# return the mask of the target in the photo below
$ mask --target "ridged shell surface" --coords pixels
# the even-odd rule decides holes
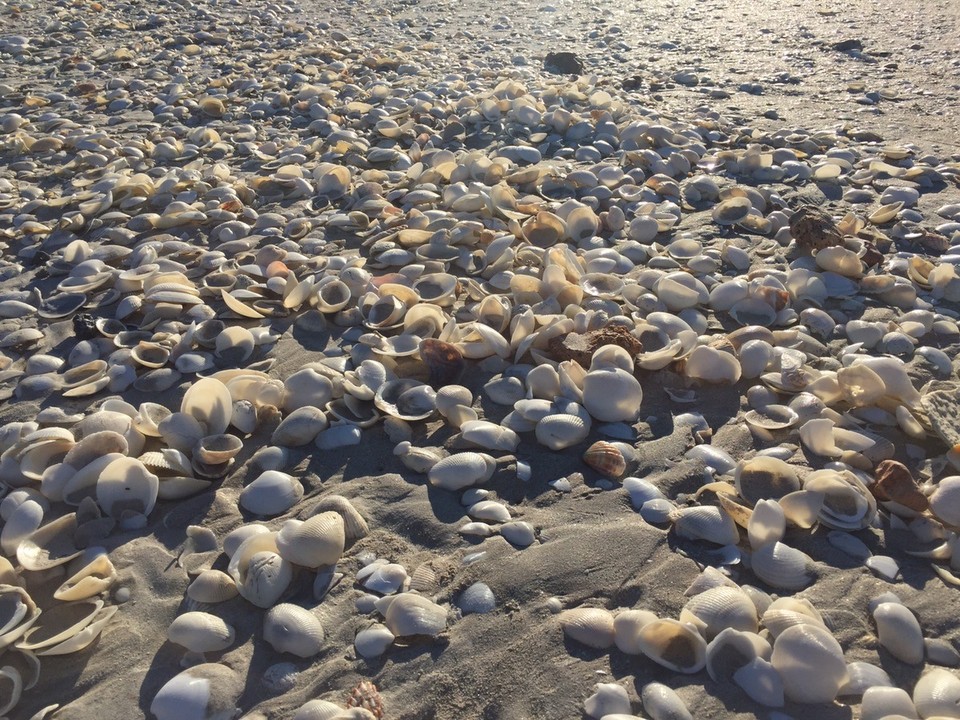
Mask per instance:
[[[827,629],[809,625],[799,625],[787,629],[776,638],[770,662],[780,675],[783,682],[786,697],[794,702],[807,703],[831,703],[848,677],[847,668],[842,649],[837,641]]]
[[[184,647],[193,652],[200,653],[221,651],[233,644],[235,637],[235,630],[222,619],[214,615],[203,612],[187,612],[177,617],[168,628],[167,636],[168,640]]]
[[[264,619],[263,632],[264,638],[277,652],[293,654],[304,658],[318,654],[324,645],[325,633],[319,619],[309,611],[294,604],[284,603],[275,606],[269,610]]]
[[[386,611],[385,622],[388,629],[397,637],[424,635],[434,637],[443,631],[446,627],[446,610],[442,607],[424,597],[409,593],[404,593],[393,599]]]
[[[287,560],[301,566],[312,568],[335,564],[343,553],[345,542],[344,523],[341,515],[333,511],[327,511],[313,516],[302,522],[295,520],[287,520],[278,532],[276,541],[279,554]]]
[[[660,619],[647,624],[640,631],[638,637],[638,645],[643,654],[655,662],[669,669],[686,674],[693,674],[703,669],[706,663],[706,643],[702,636],[689,625],[672,619]]]
[[[559,617],[559,621],[565,635],[587,646],[599,649],[605,649],[611,647],[615,641],[614,618],[610,611],[600,608],[575,608],[562,612]]]

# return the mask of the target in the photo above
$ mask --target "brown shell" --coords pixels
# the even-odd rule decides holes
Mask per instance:
[[[804,205],[790,217],[790,232],[797,242],[797,246],[808,251],[821,249],[843,244],[843,237],[831,217],[821,210],[810,205]]]
[[[643,352],[643,344],[626,327],[615,325],[581,334],[572,332],[566,335],[551,338],[548,344],[548,350],[551,358],[559,362],[566,360],[576,360],[582,367],[589,368],[594,352],[601,347],[608,345],[615,345],[625,349],[632,358]]]
[[[875,472],[875,481],[869,488],[873,495],[880,501],[893,501],[918,512],[923,512],[929,508],[929,500],[920,489],[906,466],[899,462],[892,460],[885,460],[878,465]]]
[[[586,450],[583,457],[585,463],[598,472],[608,477],[616,479],[622,476],[626,470],[626,461],[620,450],[612,444],[604,441],[597,441]]]
[[[420,356],[430,372],[429,381],[430,385],[438,388],[447,385],[454,384],[460,379],[465,367],[465,361],[460,351],[452,344],[433,338],[426,338],[420,342],[419,347]]]
[[[375,685],[371,681],[363,680],[352,690],[346,702],[346,708],[358,707],[365,709],[372,713],[378,719],[382,718],[384,713],[382,699]]]

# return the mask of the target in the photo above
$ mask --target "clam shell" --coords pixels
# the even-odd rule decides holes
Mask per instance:
[[[293,576],[292,565],[277,553],[276,533],[266,532],[252,535],[242,542],[232,555],[227,572],[234,581],[240,594],[246,599],[258,607],[268,608],[274,605],[290,584]]]
[[[361,514],[348,498],[340,495],[332,494],[323,497],[312,510],[312,515],[317,515],[323,512],[330,511],[338,513],[343,521],[345,542],[352,543],[366,536],[369,532],[369,526]]]
[[[897,659],[907,664],[916,665],[924,661],[924,641],[922,629],[913,613],[901,603],[886,602],[878,605],[873,611],[873,616],[877,626],[877,633],[880,644]]]
[[[386,626],[379,624],[375,624],[358,632],[354,640],[354,646],[359,656],[368,659],[378,657],[383,654],[386,650],[393,642],[395,637]]]
[[[583,405],[592,417],[602,422],[634,421],[639,414],[643,393],[639,382],[632,374],[621,369],[613,367],[593,370],[587,373],[583,381]]]
[[[955,717],[957,713],[957,708],[960,704],[960,679],[955,674],[940,668],[935,668],[921,676],[914,687],[913,696],[913,702],[917,712],[921,718],[950,717]]]
[[[286,416],[271,436],[271,444],[287,447],[297,447],[309,444],[314,441],[317,435],[330,425],[323,411],[316,407],[309,405],[298,408]]]
[[[754,659],[758,657],[768,658],[772,650],[768,642],[755,633],[736,630],[732,628],[722,629],[709,643],[706,652],[706,667],[710,676],[714,681],[724,683],[732,681],[735,673]]]
[[[226,433],[232,415],[233,401],[226,386],[218,380],[211,378],[201,378],[188,389],[181,404],[180,412],[190,416],[201,423],[206,430],[205,435]]]
[[[755,506],[747,525],[748,537],[752,548],[756,549],[768,543],[782,540],[786,527],[786,520],[783,509],[776,500],[760,500]]]
[[[789,493],[800,490],[801,486],[799,478],[791,466],[781,460],[767,456],[758,455],[751,459],[740,463],[737,467],[734,478],[737,491],[746,501],[752,505],[763,499],[779,500]]]
[[[0,585],[0,647],[5,648],[16,641],[31,628],[41,614],[41,610],[36,605],[26,590],[18,586]]]
[[[243,443],[238,437],[228,434],[206,436],[199,441],[193,452],[194,458],[203,463],[210,464],[218,464],[227,462],[234,458],[243,448]]]
[[[604,441],[597,441],[586,450],[583,457],[584,462],[599,473],[614,479],[621,477],[626,472],[626,460],[619,448],[612,444]]]
[[[429,469],[427,473],[431,485],[449,490],[460,490],[489,480],[496,468],[496,461],[490,456],[482,453],[470,452],[463,452],[454,454],[440,460]]]
[[[18,649],[33,651],[49,648],[70,639],[92,622],[96,614],[103,606],[103,600],[86,600],[77,602],[57,604],[43,612],[43,623],[32,627],[17,644]]]
[[[609,611],[598,608],[575,608],[561,612],[558,619],[565,635],[587,646],[599,649],[607,649],[614,644],[615,638],[614,617]]]
[[[96,485],[96,501],[107,516],[119,519],[129,513],[149,515],[155,504],[159,489],[159,478],[150,472],[140,461],[133,458],[120,458],[112,462],[101,472]]]
[[[319,619],[311,612],[296,605],[285,603],[274,606],[268,611],[263,622],[263,638],[278,652],[292,654],[302,658],[312,657],[320,652],[324,644],[325,634]]]
[[[658,619],[654,612],[643,610],[625,610],[618,613],[614,620],[614,642],[620,651],[630,655],[639,655],[643,653],[637,643],[638,632],[647,624]]]
[[[659,619],[645,625],[640,631],[637,637],[637,643],[643,654],[655,662],[676,672],[691,674],[698,672],[705,667],[707,645],[703,637],[689,625],[672,619]]]
[[[771,542],[757,549],[753,554],[750,567],[759,578],[772,587],[783,590],[799,590],[806,587],[813,582],[816,576],[814,561],[806,554],[781,542]]]
[[[421,596],[409,593],[403,593],[393,597],[384,614],[386,627],[397,637],[404,637],[422,635],[434,637],[446,629],[446,611],[440,606]]]
[[[671,513],[670,519],[673,523],[673,528],[678,535],[695,540],[703,540],[719,545],[732,545],[739,542],[739,534],[736,524],[730,516],[720,508],[712,506],[695,506],[693,507],[679,508]]]
[[[537,441],[552,450],[562,450],[584,441],[590,432],[590,422],[579,416],[566,414],[554,414],[545,416],[538,421],[535,429]]]
[[[269,470],[263,472],[253,481],[244,488],[239,497],[239,502],[242,507],[252,513],[263,516],[272,516],[281,514],[295,505],[304,494],[304,487],[295,477],[279,471]]]
[[[673,689],[661,683],[652,682],[646,684],[643,688],[641,695],[644,711],[655,720],[692,720],[692,716],[683,701]],[[629,706],[626,714],[629,714]]]
[[[808,703],[829,703],[834,700],[839,690],[849,677],[841,646],[827,629],[811,625],[798,625],[787,629],[775,639],[771,663],[782,679],[786,697],[795,702]]]
[[[71,601],[87,599],[107,590],[116,581],[117,575],[115,568],[106,553],[100,552],[93,559],[87,562],[61,585],[54,593],[54,598],[63,601]]]
[[[334,511],[325,511],[315,515],[304,521],[287,520],[276,535],[276,544],[280,555],[288,561],[305,567],[316,568],[335,564],[343,553],[345,542],[345,524],[341,515]]]
[[[630,700],[625,689],[616,683],[597,683],[594,694],[587,698],[584,706],[586,714],[590,717],[599,720],[604,717],[614,716],[624,714],[629,714],[631,710]]]
[[[77,528],[76,513],[69,513],[41,527],[22,541],[17,548],[17,561],[27,570],[44,570],[66,563],[82,553],[74,544],[74,534]]]
[[[881,720],[886,717],[895,716],[902,716],[908,718],[918,718],[914,704],[909,694],[901,688],[876,686],[867,689],[863,694],[861,709],[861,720]]]
[[[190,668],[175,676],[163,686],[151,702],[150,711],[157,720],[183,720],[187,718],[202,718],[206,720],[224,720],[235,716],[239,711],[236,706],[244,686],[244,682],[240,675],[225,665],[210,663],[205,663]]]
[[[416,421],[428,418],[437,410],[436,392],[429,386],[414,380],[404,379],[385,382],[378,390],[374,398],[374,404],[386,414],[408,421]]]
[[[733,677],[734,682],[743,689],[750,698],[762,705],[769,707],[784,707],[784,686],[779,674],[772,664],[762,658],[756,657],[734,672]]]
[[[235,630],[220,618],[214,615],[204,612],[187,612],[174,619],[167,631],[167,639],[196,653],[218,652],[226,649],[234,643],[235,637]]]
[[[226,601],[235,597],[239,594],[234,580],[227,574],[219,570],[208,569],[201,572],[191,583],[187,589],[187,597],[199,603],[213,604]]]
[[[737,588],[721,586],[704,591],[690,599],[681,611],[679,618],[681,622],[688,623],[698,628],[708,642],[714,639],[719,632],[726,628],[754,633],[758,630],[757,611],[749,597]]]

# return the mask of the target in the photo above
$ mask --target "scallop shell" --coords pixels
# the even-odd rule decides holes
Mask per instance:
[[[205,663],[190,668],[177,675],[165,684],[151,702],[150,711],[157,720],[184,720],[184,718],[202,718],[206,720],[225,720],[233,717],[240,712],[236,706],[244,686],[244,682],[240,675],[225,665],[210,663]]]
[[[199,603],[213,604],[226,601],[235,597],[239,594],[234,580],[227,574],[219,570],[208,569],[201,572],[191,583],[187,589],[187,597]]]
[[[451,455],[439,461],[428,470],[428,479],[432,485],[449,490],[460,490],[481,483],[485,482],[491,478],[496,468],[496,460],[485,453],[464,452]]]
[[[335,564],[343,553],[345,542],[345,524],[341,515],[334,511],[326,511],[312,516],[305,521],[291,520],[286,521],[277,534],[276,543],[280,555],[288,561],[305,567],[316,568]]]
[[[440,606],[421,596],[409,593],[403,593],[392,598],[384,614],[386,627],[397,637],[405,637],[421,635],[434,637],[446,629],[446,611]]]
[[[737,588],[721,586],[704,591],[690,599],[681,611],[679,618],[680,622],[688,623],[698,628],[708,642],[714,639],[719,632],[726,628],[754,633],[758,630],[757,611],[749,597]]]
[[[597,441],[586,450],[583,457],[584,462],[599,473],[614,479],[621,477],[626,472],[626,460],[617,445],[603,441]]]
[[[200,422],[205,429],[205,434],[222,434],[227,430],[232,415],[233,401],[227,388],[222,382],[213,378],[201,378],[192,385],[185,394],[181,405],[180,412],[190,416]]]
[[[698,672],[705,667],[707,645],[703,637],[689,625],[672,619],[659,619],[645,625],[638,634],[637,643],[643,654],[655,662],[676,672],[691,674]]]
[[[589,434],[591,426],[589,421],[577,415],[561,414],[546,415],[538,421],[535,429],[537,441],[552,450],[562,450],[582,442]]]
[[[877,626],[877,633],[880,645],[896,658],[904,663],[915,665],[922,663],[924,659],[924,641],[922,629],[913,613],[901,603],[883,602],[873,609],[873,616]]]
[[[561,612],[558,619],[565,635],[587,646],[599,649],[607,649],[614,644],[615,638],[614,617],[609,611],[598,608],[575,608]]]
[[[288,653],[304,658],[311,657],[319,653],[324,645],[325,634],[319,619],[311,612],[296,605],[286,603],[275,606],[268,611],[263,622],[263,637],[277,652]]]
[[[771,663],[782,679],[786,697],[795,702],[808,703],[831,703],[848,677],[847,668],[840,645],[827,629],[811,625],[798,625],[787,629],[775,639]]]
[[[295,505],[304,494],[304,487],[295,477],[279,471],[269,470],[263,472],[253,481],[244,488],[239,497],[239,502],[243,508],[255,514],[265,516],[272,516],[281,514]]]
[[[219,652],[228,648],[235,642],[235,630],[220,618],[211,614],[203,612],[188,612],[176,617],[169,627],[167,633],[168,640],[182,646],[195,653]]]
[[[366,521],[349,499],[340,495],[333,494],[323,497],[313,509],[312,514],[316,515],[322,512],[331,511],[338,513],[343,520],[345,542],[352,543],[366,536],[369,532],[369,527]]]
[[[759,578],[772,587],[783,590],[799,590],[805,588],[814,581],[816,574],[814,561],[806,554],[781,542],[771,542],[757,549],[753,554],[750,567]]]

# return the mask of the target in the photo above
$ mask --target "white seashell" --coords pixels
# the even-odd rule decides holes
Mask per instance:
[[[713,640],[719,632],[726,628],[754,633],[758,630],[757,611],[749,597],[737,588],[718,586],[705,591],[691,598],[680,612],[679,622],[688,623],[698,629],[708,642]]]
[[[266,526],[258,523],[250,523],[241,526],[228,533],[223,540],[223,550],[225,555],[231,559],[243,542],[253,535],[268,533],[271,531]]]
[[[661,683],[652,682],[645,685],[641,693],[641,699],[644,710],[653,720],[693,720],[692,716],[680,697],[673,689]]]
[[[384,653],[393,642],[395,637],[385,625],[375,624],[357,633],[354,642],[354,646],[358,654],[363,658],[368,659],[378,657]]]
[[[736,670],[733,675],[734,682],[744,690],[751,699],[767,707],[784,707],[784,686],[779,674],[772,664],[761,658],[755,657],[743,666]]]
[[[32,627],[17,644],[18,649],[32,651],[50,649],[59,644],[70,640],[91,623],[104,604],[102,600],[85,600],[72,603],[57,604],[43,612],[43,624]]]
[[[387,628],[397,637],[404,637],[422,635],[434,637],[443,631],[446,627],[446,611],[440,606],[421,596],[409,593],[403,593],[393,597],[384,615]]]
[[[848,664],[848,670],[849,680],[839,689],[838,696],[857,696],[864,695],[869,688],[876,687],[894,687],[894,683],[888,674],[881,668],[876,665],[864,662],[853,662]]]
[[[27,570],[45,570],[68,562],[81,554],[74,544],[74,538],[77,528],[76,513],[69,513],[41,527],[21,541],[17,548],[16,554],[18,562]]]
[[[661,490],[648,480],[636,477],[628,477],[623,480],[623,487],[628,493],[630,497],[631,503],[635,509],[639,509],[646,501],[657,499],[667,499]]]
[[[345,547],[345,525],[341,515],[333,511],[326,511],[312,516],[305,521],[291,520],[286,521],[277,534],[276,543],[280,556],[292,563],[314,569],[322,566],[333,565],[338,561]]]
[[[955,475],[941,479],[930,497],[930,509],[937,518],[950,525],[960,526],[960,476]]]
[[[503,523],[508,522],[511,518],[509,510],[504,504],[486,499],[468,506],[467,512],[470,517],[476,520],[497,523]]]
[[[861,720],[881,720],[886,717],[899,715],[908,718],[918,718],[914,704],[909,694],[904,689],[893,687],[870,687],[863,694],[861,709]]]
[[[319,619],[311,612],[296,605],[286,603],[273,606],[264,617],[263,628],[263,637],[277,652],[288,653],[304,658],[311,657],[319,653],[324,644],[325,634]]]
[[[913,702],[919,716],[924,719],[939,717],[949,718],[957,716],[957,709],[960,704],[960,679],[955,674],[940,668],[935,668],[921,676],[914,687],[913,696]]]
[[[484,449],[508,452],[514,452],[519,444],[521,438],[513,431],[491,422],[483,420],[476,420],[466,422],[460,425],[461,437],[466,441]]]
[[[340,515],[343,521],[344,529],[344,536],[347,543],[351,543],[369,534],[369,527],[366,521],[357,508],[353,505],[349,499],[340,495],[332,494],[323,497],[313,509],[311,514],[316,515],[326,511],[333,511]]]
[[[524,521],[509,521],[500,526],[500,533],[503,538],[516,547],[524,548],[533,544],[536,540],[535,530],[532,524]]]
[[[587,698],[584,705],[586,714],[595,720],[599,720],[604,717],[616,714],[630,714],[631,710],[630,700],[625,689],[620,685],[613,683],[597,683],[594,694]]]
[[[880,645],[902,662],[913,665],[922,663],[924,658],[924,646],[922,630],[916,618],[910,610],[902,604],[889,602],[885,602],[878,605],[873,611],[873,616],[877,626],[877,632]]]
[[[538,442],[552,450],[562,450],[582,442],[589,434],[591,425],[589,420],[576,415],[562,413],[560,414],[547,415],[536,422],[536,437]]]
[[[751,569],[759,578],[772,587],[784,590],[798,590],[808,586],[816,578],[814,561],[806,554],[781,542],[771,542],[755,550],[751,562]]]
[[[284,382],[284,391],[282,406],[285,411],[290,412],[302,407],[309,406],[320,408],[324,407],[333,399],[333,384],[329,378],[312,367],[307,367],[292,374]]]
[[[428,472],[428,479],[432,485],[449,490],[460,490],[489,480],[496,468],[496,460],[487,454],[472,452],[463,452],[454,454],[442,459],[431,467]]]
[[[458,531],[461,535],[481,537],[489,537],[494,534],[494,530],[488,523],[482,522],[469,522],[459,528]]]
[[[739,543],[739,533],[736,525],[729,515],[720,508],[712,506],[695,506],[691,507],[680,508],[672,512],[670,516],[675,532],[682,537],[695,540],[702,540],[724,546]]]
[[[524,398],[526,394],[526,389],[523,382],[519,378],[511,376],[497,378],[488,382],[484,387],[484,392],[491,401],[500,405],[511,406],[517,401]]]
[[[246,599],[258,607],[267,608],[272,607],[288,587],[293,576],[292,565],[278,554],[275,533],[255,533],[241,543],[232,555],[227,571],[236,584],[239,593]]]
[[[329,450],[352,446],[359,444],[362,438],[362,433],[358,426],[351,424],[334,425],[318,434],[315,443],[316,447],[322,450]]]
[[[800,490],[801,486],[800,481],[794,469],[784,461],[771,457],[759,455],[739,464],[735,472],[735,484],[738,494],[752,505],[763,499],[779,500],[789,493]]]
[[[315,699],[309,701],[300,707],[291,720],[345,720],[345,710],[339,705],[328,701]]]
[[[748,341],[741,346],[738,352],[738,357],[741,367],[742,377],[751,379],[759,377],[766,369],[774,357],[773,347],[763,339],[754,339]],[[763,303],[768,309],[770,305]]]
[[[731,628],[727,628],[719,632],[707,646],[706,655],[706,666],[708,673],[713,680],[724,683],[732,681],[735,672],[757,657],[769,658],[772,649],[768,642],[755,633],[738,631]]]
[[[460,595],[457,601],[458,607],[463,615],[474,614],[482,614],[493,612],[496,608],[496,599],[491,589],[485,584],[481,582],[477,582],[465,589]]]
[[[271,444],[287,447],[299,447],[313,442],[318,434],[327,429],[329,423],[323,411],[311,405],[306,405],[296,409],[285,417],[274,432],[271,438]]]
[[[655,662],[669,669],[686,674],[693,674],[703,669],[706,663],[706,643],[702,636],[689,625],[672,619],[659,619],[644,625],[637,635],[637,643],[642,653]]]
[[[634,421],[638,416],[643,395],[639,381],[630,373],[618,367],[607,367],[589,371],[583,379],[583,406],[594,418],[602,422]]]
[[[304,491],[303,485],[295,478],[283,472],[270,470],[263,472],[252,482],[244,488],[239,497],[239,503],[245,509],[257,515],[269,516],[281,514],[295,505],[303,495]]]
[[[781,677],[786,697],[794,702],[809,703],[831,703],[848,677],[842,649],[834,637],[824,628],[811,625],[798,625],[787,629],[776,638],[770,662]]]
[[[236,706],[244,685],[242,677],[230,668],[220,664],[206,663],[191,667],[177,675],[165,684],[154,698],[150,706],[150,711],[157,720],[185,720],[192,717],[201,720],[229,720],[240,712]]]
[[[741,378],[741,363],[732,354],[707,346],[698,346],[687,358],[684,367],[684,374],[689,378],[715,384],[734,384]]]
[[[599,608],[574,608],[561,612],[558,619],[564,634],[572,639],[590,647],[600,649],[606,649],[612,646],[615,640],[614,617],[609,611]]]
[[[3,554],[9,556],[15,554],[21,542],[40,527],[44,513],[44,507],[37,501],[29,499],[17,506],[6,519],[0,538]]]
[[[363,568],[357,575],[357,581],[366,589],[382,595],[388,595],[398,591],[408,584],[409,577],[404,566],[394,563],[382,563],[378,561]]]
[[[439,413],[446,418],[449,411],[458,406],[463,406],[470,407],[473,402],[473,396],[469,389],[460,385],[448,385],[439,389],[436,393],[436,406]]]
[[[785,519],[791,524],[801,528],[810,528],[816,523],[823,506],[824,494],[807,490],[800,490],[786,494],[778,501],[784,513]]]
[[[233,400],[226,386],[218,380],[211,378],[201,378],[188,389],[181,404],[180,412],[190,416],[202,424],[205,431],[200,435],[221,434],[227,431],[232,414]],[[184,450],[192,449],[193,445],[188,448],[177,447]],[[159,431],[166,437],[162,427]]]
[[[201,572],[191,583],[187,589],[187,597],[199,603],[214,604],[231,599],[239,594],[235,582],[229,575],[219,570],[208,569]]]
[[[900,568],[898,564],[892,557],[876,555],[867,558],[864,563],[866,567],[872,571],[876,575],[892,583],[899,574]]]
[[[825,628],[822,616],[808,600],[786,597],[775,600],[768,605],[761,618],[761,623],[770,633],[774,638],[778,637],[784,630],[795,625],[804,624],[811,624]]]
[[[618,613],[614,620],[614,642],[620,651],[630,655],[641,655],[642,651],[637,643],[637,639],[640,631],[645,625],[658,619],[655,613],[645,610],[625,610]]]
[[[756,549],[770,542],[780,541],[784,536],[786,525],[786,520],[783,510],[777,501],[767,499],[758,501],[754,508],[747,526],[748,536],[751,547]]]
[[[82,555],[76,562],[84,561],[82,566],[71,575],[54,593],[54,598],[63,601],[71,601],[87,599],[107,590],[117,580],[117,573],[106,552],[99,552],[90,560],[86,560]]]
[[[235,630],[220,618],[211,614],[203,612],[187,612],[177,617],[169,627],[167,633],[168,640],[182,646],[195,653],[218,652],[226,649],[233,644],[235,637]]]

